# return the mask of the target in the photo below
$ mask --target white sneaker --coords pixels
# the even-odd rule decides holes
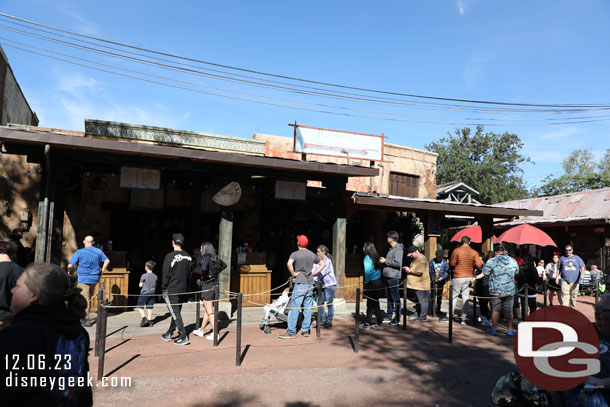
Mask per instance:
[[[210,334],[205,336],[205,339],[212,341],[214,340],[214,334],[213,332],[211,333]]]
[[[192,333],[197,336],[199,337],[203,337],[204,335],[204,333],[200,330],[194,330]]]
[[[492,324],[486,317],[482,317],[481,320],[481,324],[482,326],[491,327],[492,325]]]

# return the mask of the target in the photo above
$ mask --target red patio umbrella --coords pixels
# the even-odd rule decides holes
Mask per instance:
[[[519,245],[528,244],[535,244],[541,246],[556,246],[555,242],[551,238],[550,236],[540,229],[528,224],[521,224],[523,225],[516,226],[504,232],[498,239],[499,242],[505,242],[514,243]]]
[[[461,241],[463,236],[468,236],[472,242],[477,243],[482,243],[482,231],[481,227],[477,225],[474,225],[461,230],[452,237],[451,241]],[[493,242],[495,243],[497,239],[494,235],[493,238]]]

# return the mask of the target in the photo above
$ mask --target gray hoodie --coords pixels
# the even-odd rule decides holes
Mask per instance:
[[[404,248],[402,244],[398,243],[391,247],[386,256],[386,261],[384,265],[382,273],[384,277],[391,278],[400,278],[401,274],[403,254]]]

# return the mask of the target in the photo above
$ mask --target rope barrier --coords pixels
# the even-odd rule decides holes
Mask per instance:
[[[314,306],[308,307],[287,307],[283,309],[285,310],[293,310],[318,309],[325,306],[325,305],[329,305],[331,304],[324,303],[322,304],[318,304]],[[338,299],[332,303],[333,306],[338,305],[340,305],[347,302],[343,299]],[[247,300],[248,303],[260,306],[266,306],[270,304],[263,304]]]
[[[138,306],[120,305],[102,305],[102,307],[107,308],[126,308],[130,307],[134,308]],[[203,300],[201,301],[212,302],[229,302],[233,299],[229,297],[230,298],[222,298],[214,300]],[[197,301],[193,302],[173,303],[170,305],[197,305]],[[164,303],[158,303],[161,304],[167,305]]]

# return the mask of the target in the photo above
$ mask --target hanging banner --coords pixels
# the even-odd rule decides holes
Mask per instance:
[[[372,161],[383,161],[383,152],[384,136],[358,133],[344,132],[340,131],[316,128],[291,124],[295,129],[294,151],[298,153],[323,155],[340,157],[352,159],[360,159]]]

